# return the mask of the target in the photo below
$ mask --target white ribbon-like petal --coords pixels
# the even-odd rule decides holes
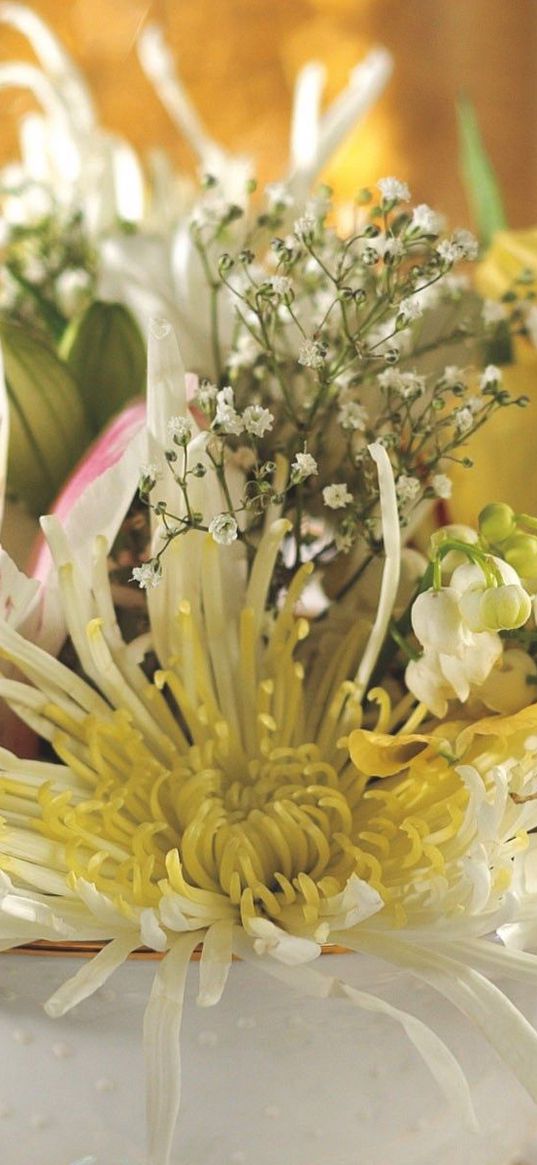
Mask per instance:
[[[199,991],[197,1001],[199,1006],[212,1006],[218,1003],[223,993],[228,977],[232,959],[232,940],[233,924],[230,919],[213,924],[208,930],[204,938],[199,970],[200,974]]]
[[[144,1044],[146,1065],[148,1129],[148,1165],[169,1165],[173,1134],[179,1109],[181,1089],[180,1031],[187,971],[191,954],[199,937],[190,933],[177,938],[160,964],[156,973],[150,998],[144,1017]]]
[[[241,958],[254,963],[270,974],[305,995],[317,998],[342,997],[363,1010],[376,1014],[381,1014],[399,1023],[424,1060],[436,1081],[466,1127],[476,1131],[477,1124],[467,1081],[455,1057],[439,1037],[418,1018],[394,1006],[382,998],[355,988],[334,977],[325,975],[309,967],[300,966],[286,967],[269,959],[259,960],[252,951],[251,943],[243,933],[237,930],[234,939],[234,949]]]
[[[139,943],[139,935],[131,931],[128,935],[120,936],[110,942],[93,958],[83,965],[76,975],[62,985],[46,1002],[45,1009],[48,1015],[54,1018],[62,1016],[77,1004],[90,996],[104,984],[113,973],[126,959]]]
[[[344,942],[353,949],[367,951],[408,970],[441,993],[480,1028],[486,1038],[524,1086],[532,1098],[537,1101],[537,1033],[528,1021],[502,991],[481,974],[465,963],[432,949],[412,944],[390,935],[368,933],[363,935],[354,934],[350,940],[346,931]]]
[[[376,618],[356,675],[356,683],[360,693],[365,693],[385,638],[397,595],[400,575],[401,553],[401,540],[397,498],[393,471],[389,457],[383,445],[379,442],[374,442],[368,449],[377,467],[385,557],[385,561]]]

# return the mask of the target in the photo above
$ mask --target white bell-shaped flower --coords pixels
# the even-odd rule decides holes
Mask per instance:
[[[497,634],[486,632],[474,635],[468,630],[466,644],[462,653],[439,652],[433,649],[426,649],[420,659],[409,662],[405,672],[406,685],[416,698],[427,706],[436,717],[446,717],[449,700],[457,699],[464,704],[474,694],[481,696],[481,688],[502,654],[502,641]]]
[[[407,687],[419,702],[424,704],[435,716],[441,719],[447,715],[449,699],[454,699],[453,689],[442,673],[438,652],[432,651],[425,651],[421,657],[408,663],[405,673],[405,682]]]
[[[483,571],[479,565],[468,561],[454,569],[449,585],[461,596],[469,589],[475,587],[483,587],[487,584]],[[515,569],[502,559],[495,556],[488,556],[488,561],[495,566],[503,584],[520,584],[520,578]]]
[[[483,632],[479,634],[471,634],[464,654],[460,656],[441,653],[439,663],[442,674],[452,689],[452,696],[458,698],[462,703],[466,702],[473,691],[480,688],[502,653],[502,642],[498,635],[488,632]]]
[[[482,579],[482,585],[475,585],[470,587],[461,594],[459,601],[459,608],[464,621],[472,632],[477,633],[484,631],[487,627],[483,621],[481,606],[483,597],[486,592],[486,588]]]
[[[418,595],[412,607],[411,618],[413,630],[419,641],[425,649],[432,649],[439,652],[456,653],[462,652],[468,639],[468,633],[461,616],[458,593],[450,587],[442,587],[437,590],[430,589]]]

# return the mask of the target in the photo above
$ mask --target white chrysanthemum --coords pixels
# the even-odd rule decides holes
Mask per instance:
[[[479,971],[533,974],[537,961],[486,942],[489,933],[513,923],[520,927],[535,904],[523,881],[523,851],[537,822],[537,764],[525,741],[537,732],[537,708],[475,726],[441,724],[431,735],[415,735],[423,708],[397,736],[389,732],[392,711],[386,693],[377,693],[380,709],[376,732],[362,727],[362,704],[387,633],[399,582],[400,540],[393,473],[382,445],[370,446],[378,470],[385,557],[378,607],[369,638],[360,619],[334,652],[312,672],[296,660],[296,647],[308,630],[295,605],[312,570],[306,563],[298,570],[272,621],[267,619],[267,598],[287,521],[267,522],[249,569],[244,542],[221,546],[201,530],[191,530],[170,544],[161,587],[148,592],[152,655],[158,667],[150,679],[140,664],[142,644],[125,645],[115,619],[107,568],[107,539],[96,538],[91,567],[81,567],[56,519],[43,522],[56,565],[69,632],[85,679],[20,635],[5,617],[0,623],[2,665],[18,667],[19,678],[0,678],[0,695],[48,744],[58,761],[27,761],[0,748],[0,944],[5,948],[36,939],[98,941],[104,948],[47,1002],[48,1013],[59,1016],[105,981],[140,943],[163,953],[146,1016],[144,1034],[149,1078],[150,1161],[167,1165],[180,1085],[177,1040],[186,965],[195,946],[201,944],[200,1002],[214,1005],[223,993],[233,953],[252,959],[307,993],[338,996],[400,1021],[455,1105],[460,1119],[472,1120],[471,1105],[460,1068],[446,1046],[415,1017],[301,964],[313,962],[327,940],[372,953],[434,984],[480,1024],[532,1093],[537,1094],[537,1039],[512,1005]],[[159,469],[165,466],[166,416],[186,414],[186,392],[172,400],[173,337],[151,335],[148,453]],[[193,482],[193,503],[207,524],[224,509],[218,479],[209,473]],[[194,461],[204,456],[207,434],[195,434],[187,452]]]

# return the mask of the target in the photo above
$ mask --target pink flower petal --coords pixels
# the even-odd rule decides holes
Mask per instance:
[[[63,521],[68,517],[76,503],[90,485],[118,462],[133,439],[144,426],[146,411],[145,401],[138,401],[125,408],[107,427],[91,446],[86,453],[62,490],[52,508],[52,512]],[[30,559],[29,570],[34,577],[46,582],[50,572],[52,560],[44,538],[40,534]]]

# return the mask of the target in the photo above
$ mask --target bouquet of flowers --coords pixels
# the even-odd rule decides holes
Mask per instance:
[[[314,996],[342,995],[356,1006],[389,1014],[401,1023],[463,1119],[473,1125],[472,1103],[461,1069],[448,1047],[417,1018],[314,968],[326,943],[377,956],[436,988],[476,1022],[537,1100],[537,1034],[492,980],[503,974],[537,982],[537,895],[531,872],[537,814],[537,518],[492,498],[471,527],[449,523],[452,465],[471,467],[465,443],[494,413],[528,403],[509,394],[492,356],[507,331],[524,333],[531,304],[527,281],[513,285],[496,312],[471,289],[466,265],[477,256],[477,242],[465,229],[447,233],[429,206],[412,206],[407,185],[391,176],[360,192],[343,227],[324,186],[307,195],[296,174],[256,195],[254,179],[243,174],[231,197],[223,175],[209,171],[173,237],[177,286],[189,295],[190,333],[159,312],[149,328],[147,409],[130,410],[119,442],[75,503],[41,520],[46,540],[34,578],[25,578],[3,550],[0,561],[0,697],[43,743],[34,760],[0,747],[0,945],[3,950],[38,940],[96,942],[103,948],[45,1005],[58,1017],[99,987],[140,945],[162,954],[144,1021],[149,1087],[149,1158],[153,1165],[168,1163],[181,1083],[177,1050],[187,964],[201,947],[199,1003],[208,1007],[220,1001],[234,954]],[[116,287],[139,291],[119,257],[124,243],[142,264],[145,236],[136,232],[100,241],[101,255],[114,250]],[[134,632],[116,598],[126,571],[139,614]],[[126,546],[126,510],[137,537]]]

